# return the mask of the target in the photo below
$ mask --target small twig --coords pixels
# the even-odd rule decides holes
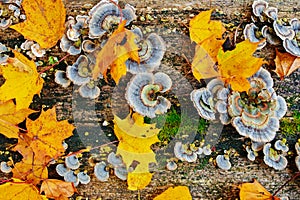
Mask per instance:
[[[70,54],[68,52],[65,56],[55,63],[47,67],[45,67],[41,72],[40,70],[39,74],[45,73],[44,72],[49,70],[50,69],[54,67],[67,58]]]
[[[292,181],[299,176],[300,176],[300,172],[295,173],[289,180],[288,180],[280,187],[274,192],[273,196],[276,196],[278,192],[290,182]]]

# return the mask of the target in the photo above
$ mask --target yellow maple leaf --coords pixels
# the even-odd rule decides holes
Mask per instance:
[[[16,108],[17,110],[25,108],[28,108],[31,102],[34,95],[39,94],[43,86],[44,81],[39,75],[37,71],[35,63],[32,61],[30,61],[24,56],[20,53],[14,50],[15,58],[8,58],[8,64],[3,66],[0,65],[0,73],[6,80],[4,84],[0,88],[0,101],[7,101],[11,99],[16,99]]]
[[[67,120],[61,121],[56,121],[56,111],[54,106],[53,108],[46,111],[46,112],[42,111],[42,112],[38,119],[33,121],[29,119],[26,121],[26,125],[28,132],[22,136],[23,140],[19,140],[18,144],[16,145],[15,150],[17,150],[25,157],[24,152],[28,153],[28,150],[25,149],[30,147],[30,148],[35,154],[36,156],[40,156],[48,159],[44,162],[48,162],[53,158],[55,159],[64,154],[65,149],[62,144],[63,140],[71,136],[74,126],[68,123]]]
[[[68,197],[70,197],[77,191],[73,184],[73,183],[55,179],[47,179],[42,182],[42,184],[40,190],[41,193],[44,192],[46,196],[46,197],[56,199],[64,199],[68,200]]]
[[[188,187],[184,186],[177,186],[173,188],[173,187],[168,188],[168,189],[159,195],[154,198],[154,200],[175,200],[173,199],[180,200],[192,200],[192,196],[191,195]]]
[[[137,62],[141,61],[140,60],[138,54],[138,46],[134,43],[136,36],[132,31],[125,29],[126,19],[119,24],[118,29],[116,29],[105,44],[104,46],[98,54],[96,60],[96,64],[92,72],[93,78],[96,79],[98,78],[100,73],[105,77],[107,72],[108,67],[110,66],[112,77],[118,85],[119,80],[122,76],[126,74],[126,68],[125,61],[129,58]]]
[[[221,77],[225,83],[229,83],[234,91],[238,91],[240,92],[244,91],[248,91],[250,87],[250,83],[248,82],[247,78],[255,74],[260,68],[264,62],[262,58],[257,58],[252,55],[256,50],[259,43],[253,43],[248,40],[246,40],[238,44],[237,44],[235,49],[231,51],[224,52],[223,49],[220,49],[217,56],[219,73],[220,73]]]
[[[0,199],[15,200],[44,200],[48,199],[43,195],[40,195],[38,189],[33,185],[29,183],[24,182],[18,179],[13,179],[13,181],[11,182],[7,182],[1,185],[0,186],[0,193],[2,198],[0,198]]]
[[[190,36],[191,40],[197,43],[197,44],[202,42],[204,40],[213,36],[220,39],[225,31],[225,29],[220,21],[212,20],[210,20],[211,14],[213,10],[213,9],[210,10],[201,12],[191,20],[189,26],[191,27],[189,28]]]
[[[212,36],[204,40],[196,46],[196,49],[194,58],[192,64],[192,71],[194,76],[198,81],[201,79],[211,78],[214,77],[219,76],[219,74],[214,68],[215,64],[216,66],[218,52],[220,48],[221,48],[224,41],[225,40],[218,40],[213,34]]]
[[[29,40],[33,40],[39,43],[42,48],[50,48],[54,46],[57,42],[64,34],[65,26],[66,11],[62,0],[25,0],[21,3],[26,15],[26,19],[24,22],[10,26],[10,28],[14,29],[22,34],[25,38]]]
[[[272,195],[269,191],[267,191],[255,178],[253,183],[244,183],[239,186],[240,190],[240,191],[239,195],[241,200],[280,200],[280,198]]]
[[[14,103],[13,100],[11,100],[4,102],[0,102],[0,133],[4,135],[9,138],[18,138],[19,133],[19,129],[17,125],[17,124],[22,122],[28,115],[34,112],[33,110],[29,109],[21,109],[17,111]]]
[[[297,57],[292,55],[288,53],[280,53],[276,48],[276,57],[274,61],[275,61],[276,69],[274,70],[276,74],[280,77],[281,80],[285,78],[284,77],[288,76],[294,71],[299,68],[300,68],[300,57]]]
[[[131,190],[140,190],[146,187],[151,181],[152,177],[152,173],[147,172],[143,173],[129,172],[127,178],[128,189]]]
[[[129,180],[128,184],[130,189],[136,188],[141,189],[143,188],[150,182],[152,175],[149,171],[149,163],[156,163],[155,155],[151,148],[150,148],[153,143],[159,142],[157,135],[160,130],[155,127],[155,124],[144,124],[144,117],[134,112],[134,114],[132,114],[132,118],[130,114],[123,120],[114,115],[114,128],[115,134],[119,140],[119,144],[117,150],[117,154],[121,155],[123,160],[126,165],[127,169],[135,161],[139,162],[134,170],[129,176],[133,178]],[[142,180],[134,185],[132,180],[136,179],[137,175],[141,175]]]

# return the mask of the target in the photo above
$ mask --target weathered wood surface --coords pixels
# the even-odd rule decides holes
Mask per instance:
[[[133,23],[140,26],[145,30],[157,32],[164,38],[167,44],[167,52],[163,61],[164,64],[176,70],[189,80],[192,87],[196,88],[202,86],[193,79],[187,59],[191,61],[194,47],[187,39],[188,35],[187,28],[188,21],[201,10],[212,8],[217,8],[225,14],[216,17],[226,23],[238,24],[243,21],[249,21],[250,7],[252,1],[214,0],[210,1],[160,0],[141,1],[135,0],[125,1],[137,7],[137,13],[145,17],[149,14],[154,20],[138,20]],[[276,171],[266,166],[261,158],[254,162],[249,162],[244,154],[233,159],[232,163],[233,167],[228,171],[224,171],[217,168],[211,162],[200,170],[199,161],[194,164],[180,163],[178,169],[174,172],[163,169],[157,170],[150,185],[140,192],[141,199],[151,199],[169,186],[180,185],[188,185],[194,199],[238,199],[237,185],[242,182],[247,182],[254,178],[258,179],[268,190],[274,191],[290,178],[296,170],[295,165],[291,163],[286,170]],[[73,119],[78,129],[77,133],[83,141],[83,145],[93,145],[102,144],[112,130],[112,126],[102,127],[109,134],[103,135],[99,130],[99,124],[106,120],[112,122],[112,102],[111,97],[114,90],[114,85],[105,83],[101,85],[101,97],[94,102],[87,104],[91,107],[81,107],[85,102],[81,102],[75,87],[63,88],[53,82],[53,73],[49,72],[45,78],[46,82],[40,98],[35,98],[33,108],[41,108],[41,105],[51,106],[56,105],[59,119]],[[78,186],[79,195],[91,199],[101,198],[106,199],[137,199],[139,193],[127,190],[126,182],[120,180],[114,177],[103,183],[92,177],[92,183]],[[276,92],[285,97],[289,103],[290,110],[299,110],[299,70],[280,83],[274,74]],[[284,17],[300,17],[300,4],[299,0],[287,1],[277,1],[271,0],[270,4],[279,8],[279,16]],[[78,1],[65,0],[67,7],[67,14],[72,15],[85,14],[97,1]],[[0,32],[0,42],[8,44],[19,44],[24,40],[10,29]],[[288,184],[279,194],[288,196],[292,199],[299,199],[299,181]],[[239,141],[237,133],[233,129],[227,128],[222,134],[220,141],[230,144],[230,140]],[[55,56],[62,57],[54,48],[53,51],[48,53]],[[275,57],[271,52],[265,51],[266,57]],[[69,57],[66,61],[70,65],[74,59]],[[72,110],[72,104],[80,107]],[[89,136],[84,136],[85,132],[89,132]]]

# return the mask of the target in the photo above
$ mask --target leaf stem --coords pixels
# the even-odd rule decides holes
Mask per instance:
[[[51,65],[46,67],[41,71],[40,70],[39,74],[45,73],[44,72],[49,70],[50,69],[54,67],[67,58],[70,54],[68,52],[65,56],[55,63]]]
[[[290,179],[289,179],[280,187],[274,192],[273,196],[276,196],[280,190],[284,187],[290,182],[297,178],[299,175],[300,177],[300,172],[295,173]]]

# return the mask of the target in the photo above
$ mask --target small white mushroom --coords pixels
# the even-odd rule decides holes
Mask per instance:
[[[9,17],[9,19],[2,18],[1,20],[0,18],[0,29],[4,30],[8,28],[12,23],[12,21]]]
[[[113,165],[113,167],[121,166],[123,163],[122,157],[120,155],[116,155],[115,152],[110,152],[108,155],[107,162]]]
[[[278,14],[278,9],[275,7],[268,7],[264,12],[267,16],[273,20],[277,20]]]
[[[209,144],[203,147],[203,154],[206,155],[211,155],[212,152],[210,144]]]
[[[248,145],[246,148],[247,153],[247,157],[250,161],[254,161],[255,159],[258,155],[258,153],[257,152],[252,150]]]
[[[125,165],[120,166],[114,168],[114,173],[119,179],[123,180],[127,180],[128,171],[127,170]]]
[[[66,75],[74,84],[78,85],[82,85],[87,83],[90,82],[91,78],[90,75],[89,62],[87,57],[83,55],[80,55],[72,66],[68,66],[66,70]]]
[[[94,168],[94,173],[97,179],[104,182],[105,181],[107,181],[109,177],[109,173],[106,169],[106,163],[102,161],[102,162],[96,164]]]
[[[268,3],[266,1],[262,0],[255,0],[252,5],[252,10],[254,15],[258,17],[260,17],[265,10],[267,9],[268,5]]]
[[[251,148],[252,150],[257,152],[258,151],[262,150],[265,144],[264,142],[258,142],[252,141],[251,144]]]
[[[268,166],[272,167],[277,170],[284,170],[282,169],[286,168],[288,162],[286,158],[282,155],[280,153],[279,155],[277,151],[272,148],[270,143],[266,143],[263,150],[264,156],[264,161]]]
[[[67,156],[65,159],[65,165],[69,168],[74,170],[79,168],[80,164],[80,163],[76,155],[69,155],[71,156]]]
[[[56,170],[57,174],[61,176],[65,176],[66,173],[70,171],[70,169],[66,168],[64,164],[57,164],[56,166]]]
[[[291,26],[287,26],[283,25],[280,23],[276,21],[273,22],[273,27],[275,32],[278,37],[279,37],[283,40],[288,39],[288,40],[292,40],[295,36],[295,32],[292,28]]]
[[[285,152],[288,152],[289,150],[289,149],[286,143],[286,139],[281,139],[283,140],[277,140],[274,145],[275,149],[278,150]]]
[[[2,161],[0,164],[0,168],[1,172],[5,173],[9,173],[13,170],[12,169],[7,163],[8,162]]]
[[[70,80],[66,78],[66,72],[61,70],[57,70],[55,73],[55,77],[54,81],[58,84],[65,88],[69,86],[71,82]]]
[[[34,41],[30,40],[27,40],[21,44],[20,48],[23,50],[30,50],[32,45],[34,45]]]
[[[181,142],[176,142],[174,146],[174,153],[175,157],[179,159],[179,160],[183,160],[183,158],[184,150]]]
[[[299,138],[298,142],[295,143],[295,148],[297,155],[299,155],[300,157],[300,140]]]
[[[71,170],[67,172],[66,173],[64,176],[64,180],[67,182],[73,182],[75,187],[78,186],[79,182],[79,180],[72,170]]]
[[[80,183],[83,184],[88,184],[89,183],[91,179],[89,175],[87,173],[83,172],[79,172],[77,175],[77,177]]]
[[[212,104],[212,99],[213,97],[211,93],[208,89],[204,88],[200,88],[200,89],[192,91],[190,95],[191,95],[191,99],[194,105],[194,106],[197,110],[199,115],[203,118],[209,120],[215,120],[215,111]]]
[[[177,165],[175,161],[168,161],[166,167],[168,170],[173,171],[177,169]]]
[[[89,82],[85,84],[80,86],[79,90],[78,90],[80,95],[85,98],[95,99],[96,98],[100,95],[100,90],[98,86],[96,86],[96,82],[92,80],[89,81]]]
[[[89,53],[93,52],[96,48],[96,44],[90,40],[84,40],[81,45],[82,50],[85,52]]]
[[[229,170],[231,168],[231,164],[229,160],[229,156],[227,155],[218,155],[216,158],[216,163],[218,167],[224,170]]]
[[[297,42],[297,41],[293,39],[294,40],[285,39],[283,42],[283,46],[286,51],[291,54],[295,56],[300,57],[300,47]]]
[[[299,155],[295,157],[295,163],[299,171],[300,171],[300,156]]]

